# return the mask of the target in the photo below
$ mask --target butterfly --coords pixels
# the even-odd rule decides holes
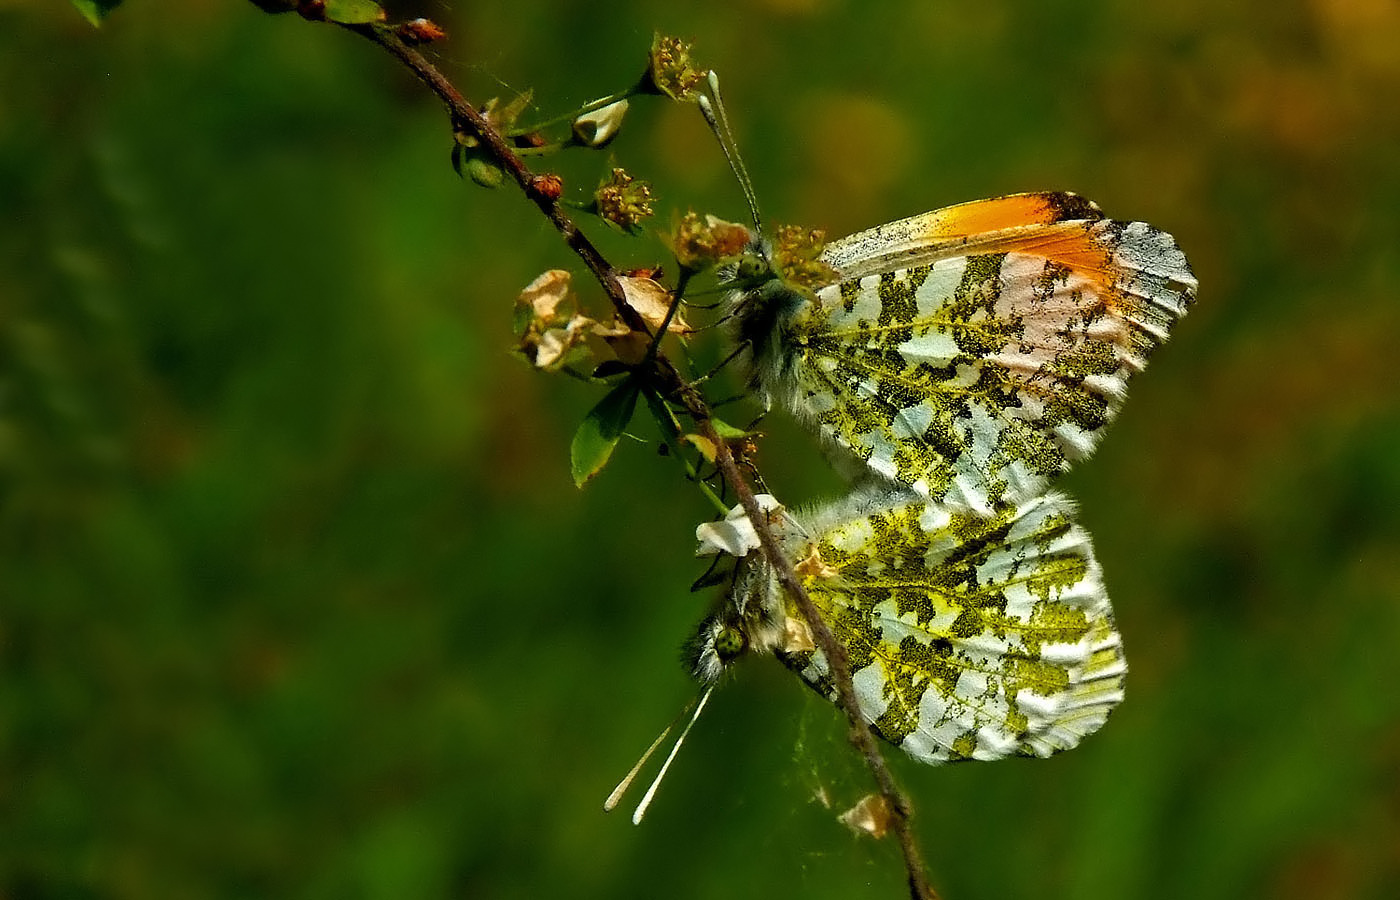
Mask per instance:
[[[1072,747],[1101,726],[1122,696],[1126,666],[1108,598],[1087,532],[1075,521],[1072,502],[1052,492],[986,514],[936,503],[904,487],[871,485],[810,513],[789,513],[767,495],[760,495],[776,537],[802,578],[809,596],[848,656],[860,716],[877,735],[922,762],[934,764],[1019,756],[1044,757]],[[821,696],[835,702],[836,688],[824,653],[814,646],[804,618],[781,587],[770,564],[742,534],[752,529],[738,506],[721,527],[701,526],[702,552],[740,552],[728,593],[702,622],[684,652],[692,675],[703,685],[692,716],[633,817],[639,822],[678,748],[724,674],[743,656],[771,653]],[[668,727],[609,798],[610,809],[669,731]],[[741,537],[714,536],[725,527]]]
[[[1075,522],[1072,502],[1051,492],[988,515],[942,506],[905,489],[859,492],[807,516],[780,514],[774,529],[788,556],[798,562],[808,594],[848,656],[861,715],[878,735],[926,764],[1022,755],[1045,757],[1071,747],[1101,726],[1123,694],[1124,662],[1121,643],[1088,534]],[[785,594],[763,554],[750,553],[739,562],[733,587],[718,609],[702,622],[687,652],[693,676],[704,685],[714,685],[731,663],[750,652],[771,652],[819,694],[835,702],[837,692],[822,652],[814,647],[801,614]]]
[[[820,257],[831,277],[809,289],[785,281],[766,242],[755,242],[748,261],[733,273],[737,337],[750,347],[750,381],[765,404],[782,406],[819,433],[844,465],[938,501],[984,513],[1034,497],[1059,473],[1091,454],[1123,402],[1127,384],[1195,299],[1197,280],[1173,237],[1145,223],[1107,220],[1097,205],[1075,194],[1042,191],[971,202],[896,221],[828,243]]]

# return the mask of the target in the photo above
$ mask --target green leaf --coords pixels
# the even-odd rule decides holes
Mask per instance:
[[[702,435],[694,434],[686,434],[681,438],[695,447],[707,461],[713,464],[716,458],[717,448],[713,442],[708,438]]]
[[[581,487],[605,466],[633,414],[639,392],[638,384],[630,378],[613,389],[589,412],[575,434],[571,447],[571,469],[576,486]]]
[[[385,18],[385,14],[379,3],[374,0],[325,0],[325,18],[330,21],[345,24],[364,24],[381,21]]]
[[[606,379],[630,371],[630,367],[621,361],[616,359],[608,359],[598,364],[592,372],[590,377],[596,379]],[[651,394],[647,395],[650,404]]]
[[[681,430],[680,425],[674,413],[664,400],[653,391],[647,391],[645,395],[646,402],[663,433],[664,438],[668,443],[674,441],[680,436]]]
[[[517,301],[513,310],[512,323],[514,335],[519,339],[523,340],[536,318],[536,311],[530,303]]]
[[[124,0],[72,0],[73,4],[85,18],[95,26],[99,26],[104,18],[113,10],[121,4]]]
[[[736,440],[749,437],[751,432],[737,428],[715,417],[711,417],[710,422],[715,431],[716,435],[725,440]]]

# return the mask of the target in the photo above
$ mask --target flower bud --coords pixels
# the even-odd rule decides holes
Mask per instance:
[[[498,187],[504,182],[504,172],[498,165],[478,153],[466,156],[465,165],[466,173],[471,180],[480,186],[493,189]]]
[[[575,139],[579,144],[587,147],[596,148],[604,146],[612,140],[620,130],[623,119],[628,110],[629,105],[627,100],[623,99],[575,118],[572,126]]]
[[[321,0],[308,0],[302,4],[303,9],[310,7],[320,7],[320,17],[331,22],[352,25],[386,21],[387,14],[376,0]]]

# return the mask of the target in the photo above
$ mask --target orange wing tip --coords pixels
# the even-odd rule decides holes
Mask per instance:
[[[1038,192],[1012,195],[960,204],[932,214],[926,237],[930,239],[946,239],[983,234],[1032,225],[1047,225],[1067,221],[1097,221],[1105,216],[1097,205],[1082,196],[1068,192]]]

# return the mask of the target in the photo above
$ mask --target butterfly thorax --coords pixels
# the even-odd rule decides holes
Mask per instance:
[[[738,339],[751,348],[752,386],[762,392],[766,399],[776,386],[790,381],[792,363],[794,359],[789,332],[792,321],[811,300],[808,294],[778,277],[774,277],[745,293],[740,301],[741,306],[738,316]]]
[[[755,244],[745,255],[732,282],[735,289],[733,304],[736,342],[750,349],[750,387],[758,392],[766,405],[770,401],[774,387],[791,381],[790,323],[812,300],[811,293],[783,278],[771,261],[761,255],[767,249]]]

